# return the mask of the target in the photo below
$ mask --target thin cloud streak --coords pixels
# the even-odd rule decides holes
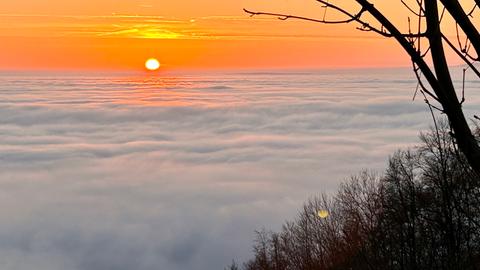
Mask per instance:
[[[299,33],[287,25],[277,30],[273,30],[268,26],[279,21],[271,18],[259,18],[254,20],[247,16],[215,16],[197,17],[186,19],[167,18],[163,16],[131,15],[114,14],[106,16],[76,15],[14,14],[0,14],[0,18],[4,18],[5,24],[0,22],[1,36],[25,36],[86,37],[92,36],[105,37],[112,36],[124,38],[185,39],[215,39],[244,40],[290,38],[319,39],[319,38],[352,39],[379,38],[374,36],[356,35],[344,35],[326,34],[315,30],[313,34],[307,32]]]

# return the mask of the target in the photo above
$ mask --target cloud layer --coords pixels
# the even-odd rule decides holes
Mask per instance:
[[[254,230],[263,227],[274,228],[295,214],[296,210],[307,197],[322,192],[332,192],[341,180],[363,168],[382,169],[389,155],[396,149],[415,144],[419,130],[426,129],[430,122],[426,107],[421,100],[410,101],[416,84],[408,70],[365,70],[361,71],[329,71],[186,74],[172,74],[157,78],[133,75],[126,76],[37,74],[24,75],[4,74],[0,76],[0,203],[0,264],[2,269],[69,269],[80,270],[129,269],[221,269],[234,258],[242,260],[248,257]],[[479,98],[471,97],[474,106]]]

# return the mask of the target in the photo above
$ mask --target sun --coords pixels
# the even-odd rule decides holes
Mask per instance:
[[[146,60],[145,65],[146,69],[150,71],[154,71],[160,68],[160,63],[157,59],[153,58],[150,58]]]

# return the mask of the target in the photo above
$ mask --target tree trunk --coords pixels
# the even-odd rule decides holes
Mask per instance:
[[[441,36],[437,2],[436,0],[425,0],[425,14],[427,22],[427,35],[430,45],[432,59],[437,79],[440,84],[433,88],[450,122],[451,127],[454,133],[454,136],[460,150],[463,152],[472,168],[480,175],[480,146],[473,135],[464,115],[453,84],[446,59]]]

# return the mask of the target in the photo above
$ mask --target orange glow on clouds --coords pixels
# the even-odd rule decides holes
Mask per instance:
[[[267,10],[313,16],[323,16],[323,11],[315,1],[284,2],[243,0],[238,2],[214,0],[200,1],[187,0],[169,1],[143,1],[125,0],[121,1],[105,0],[66,1],[52,0],[48,5],[36,0],[19,0],[0,2],[0,69],[95,69],[140,70],[146,58],[152,55],[157,55],[162,58],[162,66],[167,69],[186,68],[280,68],[297,67],[302,68],[331,67],[388,66],[409,65],[408,59],[393,41],[382,38],[370,33],[356,31],[354,25],[331,26],[291,20],[281,21],[275,18],[261,17],[250,18],[241,8],[246,7],[258,10]],[[384,8],[394,10],[394,6],[384,4]]]

